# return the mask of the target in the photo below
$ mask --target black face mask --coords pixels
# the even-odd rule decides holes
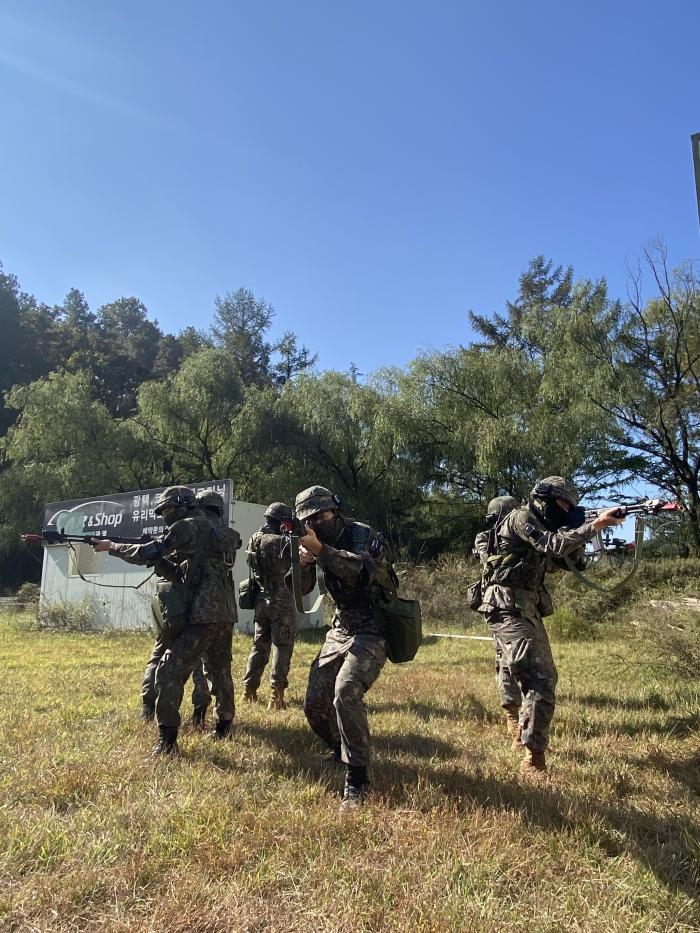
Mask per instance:
[[[314,531],[321,542],[328,545],[335,545],[343,531],[344,525],[343,520],[338,514],[331,518],[312,526]]]
[[[272,518],[268,518],[265,523],[260,530],[265,533],[280,534],[281,530],[280,526],[281,522],[278,520]]]
[[[558,505],[556,501],[552,500],[546,500],[542,515],[543,519],[543,523],[548,530],[555,532],[560,528],[568,525],[569,513]]]
[[[570,510],[567,514],[566,527],[573,529],[577,528],[584,524],[586,520],[585,510],[582,506],[577,506],[570,509]]]

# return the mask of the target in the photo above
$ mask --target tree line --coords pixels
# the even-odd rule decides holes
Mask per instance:
[[[569,476],[588,494],[604,498],[633,482],[681,502],[689,547],[700,554],[700,287],[692,265],[670,271],[663,247],[645,253],[644,269],[633,273],[625,301],[611,297],[605,280],[576,279],[573,271],[538,256],[521,276],[514,299],[499,314],[468,313],[472,339],[461,345],[419,355],[406,367],[388,366],[362,380],[354,366],[349,371],[319,370],[317,356],[290,331],[274,336],[275,309],[243,287],[216,299],[210,327],[166,334],[137,298],[121,298],[92,311],[81,292],[73,288],[60,306],[48,306],[21,289],[16,277],[0,269],[0,391],[0,548],[5,557],[0,584],[10,585],[37,571],[19,544],[19,532],[40,527],[44,502],[206,479],[233,478],[237,498],[250,501],[293,500],[296,491],[314,482],[329,486],[345,500],[346,510],[389,532],[409,555],[431,557],[445,550],[466,549],[481,524],[487,499],[503,493],[525,498],[536,477],[557,472]]]

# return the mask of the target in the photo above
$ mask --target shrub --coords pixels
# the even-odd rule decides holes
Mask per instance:
[[[22,606],[30,605],[31,606],[39,604],[40,592],[40,584],[25,582],[18,590],[16,596],[18,604]]]
[[[95,607],[87,598],[80,603],[57,603],[42,606],[37,619],[37,627],[41,629],[49,629],[80,632],[95,631],[101,628]]]
[[[682,675],[686,679],[697,682],[700,675],[700,609],[689,601],[681,599],[677,601],[663,601],[661,605],[652,606],[636,623],[638,634],[648,648],[652,665],[660,669]]]

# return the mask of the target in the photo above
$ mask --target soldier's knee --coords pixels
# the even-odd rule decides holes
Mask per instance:
[[[341,707],[345,707],[357,705],[361,703],[364,691],[361,685],[356,681],[352,679],[345,679],[336,683],[333,705],[337,709]]]

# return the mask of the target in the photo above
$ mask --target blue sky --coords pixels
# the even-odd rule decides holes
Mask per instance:
[[[659,2],[386,2],[342,4],[314,2],[103,2],[5,0],[0,8],[0,92],[3,134],[0,149],[0,257],[26,288],[47,302],[59,302],[72,285],[84,291],[92,307],[123,295],[137,295],[167,331],[209,325],[215,295],[244,285],[272,303],[278,313],[276,330],[292,329],[320,356],[319,365],[344,369],[354,360],[364,373],[385,364],[404,364],[420,350],[469,340],[466,312],[501,309],[531,257],[541,253],[574,268],[580,276],[607,277],[614,295],[625,294],[625,265],[645,244],[662,234],[674,263],[699,256],[700,242],[689,136],[700,129],[700,72],[697,67],[700,4],[692,0]]]

